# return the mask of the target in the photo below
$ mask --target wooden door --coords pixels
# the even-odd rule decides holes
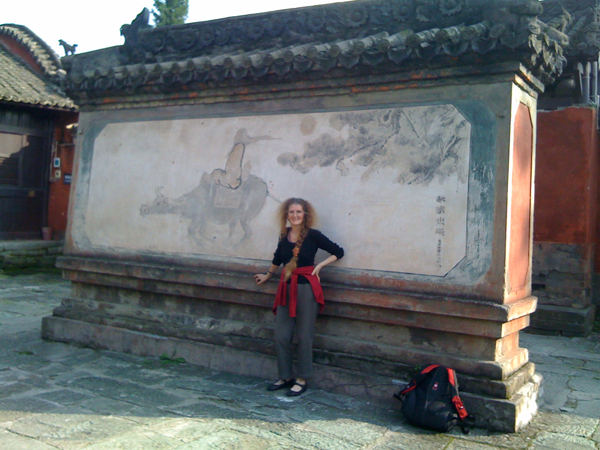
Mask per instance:
[[[18,124],[2,123],[2,118],[6,119],[6,115],[0,117],[0,239],[41,239],[41,230],[46,221],[48,178],[50,167],[50,144],[49,125],[46,121],[19,119],[14,113],[11,117]],[[42,125],[37,127],[23,126],[24,121],[29,125]]]

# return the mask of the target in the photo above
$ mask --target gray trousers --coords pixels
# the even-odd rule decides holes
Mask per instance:
[[[296,377],[305,379],[312,376],[314,328],[320,305],[316,301],[310,284],[298,284],[297,306],[296,317],[289,317],[289,285],[288,289],[288,306],[278,306],[275,322],[275,340],[277,356],[279,379],[288,379],[293,377],[292,362],[292,342],[295,330],[297,335],[297,370]]]

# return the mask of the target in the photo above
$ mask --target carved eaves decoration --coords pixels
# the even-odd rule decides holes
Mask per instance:
[[[64,86],[74,96],[99,97],[110,93],[157,92],[183,89],[205,89],[207,84],[248,85],[274,80],[312,79],[330,76],[350,76],[468,65],[484,65],[507,61],[518,61],[545,84],[549,84],[561,74],[569,56],[597,58],[600,37],[597,0],[547,0],[543,4],[535,0],[358,0],[351,2],[334,4],[168,27],[143,29],[128,38],[123,46],[62,58],[69,75]]]

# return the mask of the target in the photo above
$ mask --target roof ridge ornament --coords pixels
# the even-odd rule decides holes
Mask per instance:
[[[130,46],[137,45],[139,41],[139,32],[145,29],[152,28],[149,24],[150,15],[150,11],[145,7],[136,17],[130,24],[123,24],[120,29],[120,33],[125,39],[125,46]]]
[[[543,9],[537,0],[356,0],[352,2],[332,4],[160,28],[139,28],[134,41],[128,38],[122,47],[68,57],[70,77],[68,89],[75,94],[95,83],[77,82],[74,75],[104,64],[126,67],[142,64],[149,73],[143,77],[119,72],[119,82],[112,85],[118,95],[137,95],[128,86],[139,86],[151,92],[160,92],[180,89],[184,83],[187,90],[208,90],[223,82],[226,87],[261,85],[260,78],[311,80],[336,77],[417,70],[421,68],[465,65],[472,67],[488,64],[500,67],[502,62],[517,62],[546,83],[561,75],[567,54],[597,55],[600,48],[600,24],[596,18],[599,13],[595,0],[548,0]],[[88,92],[86,96],[103,96],[101,92]]]

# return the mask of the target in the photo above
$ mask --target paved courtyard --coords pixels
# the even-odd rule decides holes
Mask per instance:
[[[142,450],[227,449],[253,450],[280,449],[358,449],[381,450],[418,449],[429,450],[554,449],[559,450],[600,449],[600,335],[586,339],[522,335],[522,345],[530,350],[531,358],[544,378],[543,406],[530,426],[515,434],[493,433],[479,428],[464,436],[459,430],[443,435],[408,426],[397,410],[382,408],[357,399],[311,390],[299,398],[288,398],[283,394],[266,392],[267,380],[246,377],[208,370],[179,361],[173,355],[152,359],[44,341],[40,338],[40,321],[69,294],[69,283],[62,280],[58,274],[48,272],[11,276],[0,274],[0,449],[12,450],[87,449],[138,449]]]

